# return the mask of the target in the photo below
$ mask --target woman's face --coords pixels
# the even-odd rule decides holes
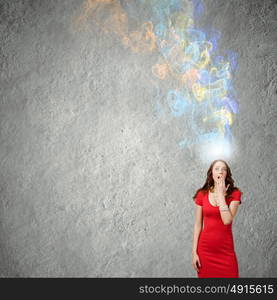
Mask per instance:
[[[219,180],[219,177],[224,179],[224,181],[227,175],[227,168],[224,162],[220,161],[219,161],[215,163],[212,170],[213,179],[215,182]]]

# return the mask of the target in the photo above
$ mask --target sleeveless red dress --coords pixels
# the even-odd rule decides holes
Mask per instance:
[[[197,254],[198,254],[201,266],[198,272],[198,278],[238,278],[239,274],[238,263],[235,251],[232,230],[232,223],[225,225],[222,220],[218,206],[213,206],[209,201],[207,192],[203,195],[201,191],[199,191],[195,199],[195,203],[203,207],[202,208],[204,225],[200,233],[197,248]],[[233,201],[239,201],[241,205],[241,190],[234,190],[231,195],[226,198],[226,203],[228,206]]]

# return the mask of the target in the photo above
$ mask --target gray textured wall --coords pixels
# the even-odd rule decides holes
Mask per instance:
[[[105,32],[88,20],[82,29],[76,27],[74,21],[81,13],[83,1],[1,1],[1,67],[0,130],[0,275],[18,277],[40,276],[139,277],[197,277],[191,265],[192,234],[194,221],[194,204],[191,198],[197,188],[204,183],[208,165],[201,162],[196,155],[178,147],[176,142],[180,136],[179,123],[167,117],[157,118],[150,103],[154,93],[149,68],[157,59],[157,54],[137,54],[124,47],[116,34]],[[277,1],[238,1],[205,0],[205,12],[197,24],[200,28],[215,27],[222,33],[218,46],[219,52],[230,48],[238,53],[238,68],[233,83],[238,95],[240,111],[232,127],[238,146],[237,157],[230,162],[235,182],[245,194],[233,225],[233,230],[241,277],[277,277],[276,210],[276,197],[277,61]]]

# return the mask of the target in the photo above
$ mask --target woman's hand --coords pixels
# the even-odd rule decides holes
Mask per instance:
[[[219,194],[225,195],[225,194],[228,189],[230,184],[228,184],[227,188],[225,185],[225,178],[224,180],[223,176],[218,176],[218,178],[216,179],[218,179],[215,184],[216,184],[216,190],[217,190]]]
[[[199,257],[197,253],[194,253],[192,259],[192,264],[194,268],[197,272],[199,271],[199,267],[201,267],[201,265]]]

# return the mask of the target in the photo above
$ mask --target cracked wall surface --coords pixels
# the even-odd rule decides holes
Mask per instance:
[[[194,204],[192,197],[196,189],[203,185],[209,164],[203,164],[196,155],[178,147],[177,142],[181,136],[180,122],[167,116],[159,118],[154,114],[151,100],[155,95],[151,78],[151,67],[157,59],[157,54],[138,54],[124,47],[115,34],[103,31],[89,19],[83,28],[76,28],[74,21],[82,13],[83,1],[13,1],[0,1],[0,63],[0,122],[0,277],[197,277],[191,265],[192,236],[194,220]],[[276,211],[277,153],[276,149],[277,109],[277,1],[204,0],[205,12],[196,25],[200,28],[214,27],[222,32],[218,45],[218,52],[231,49],[238,53],[238,66],[233,81],[239,105],[239,112],[231,131],[237,140],[236,156],[230,163],[235,183],[243,192],[242,202],[233,225],[233,233],[239,265],[240,277],[277,277],[277,238]],[[141,10],[139,14],[149,15],[148,11]],[[130,28],[136,26],[130,18]]]

